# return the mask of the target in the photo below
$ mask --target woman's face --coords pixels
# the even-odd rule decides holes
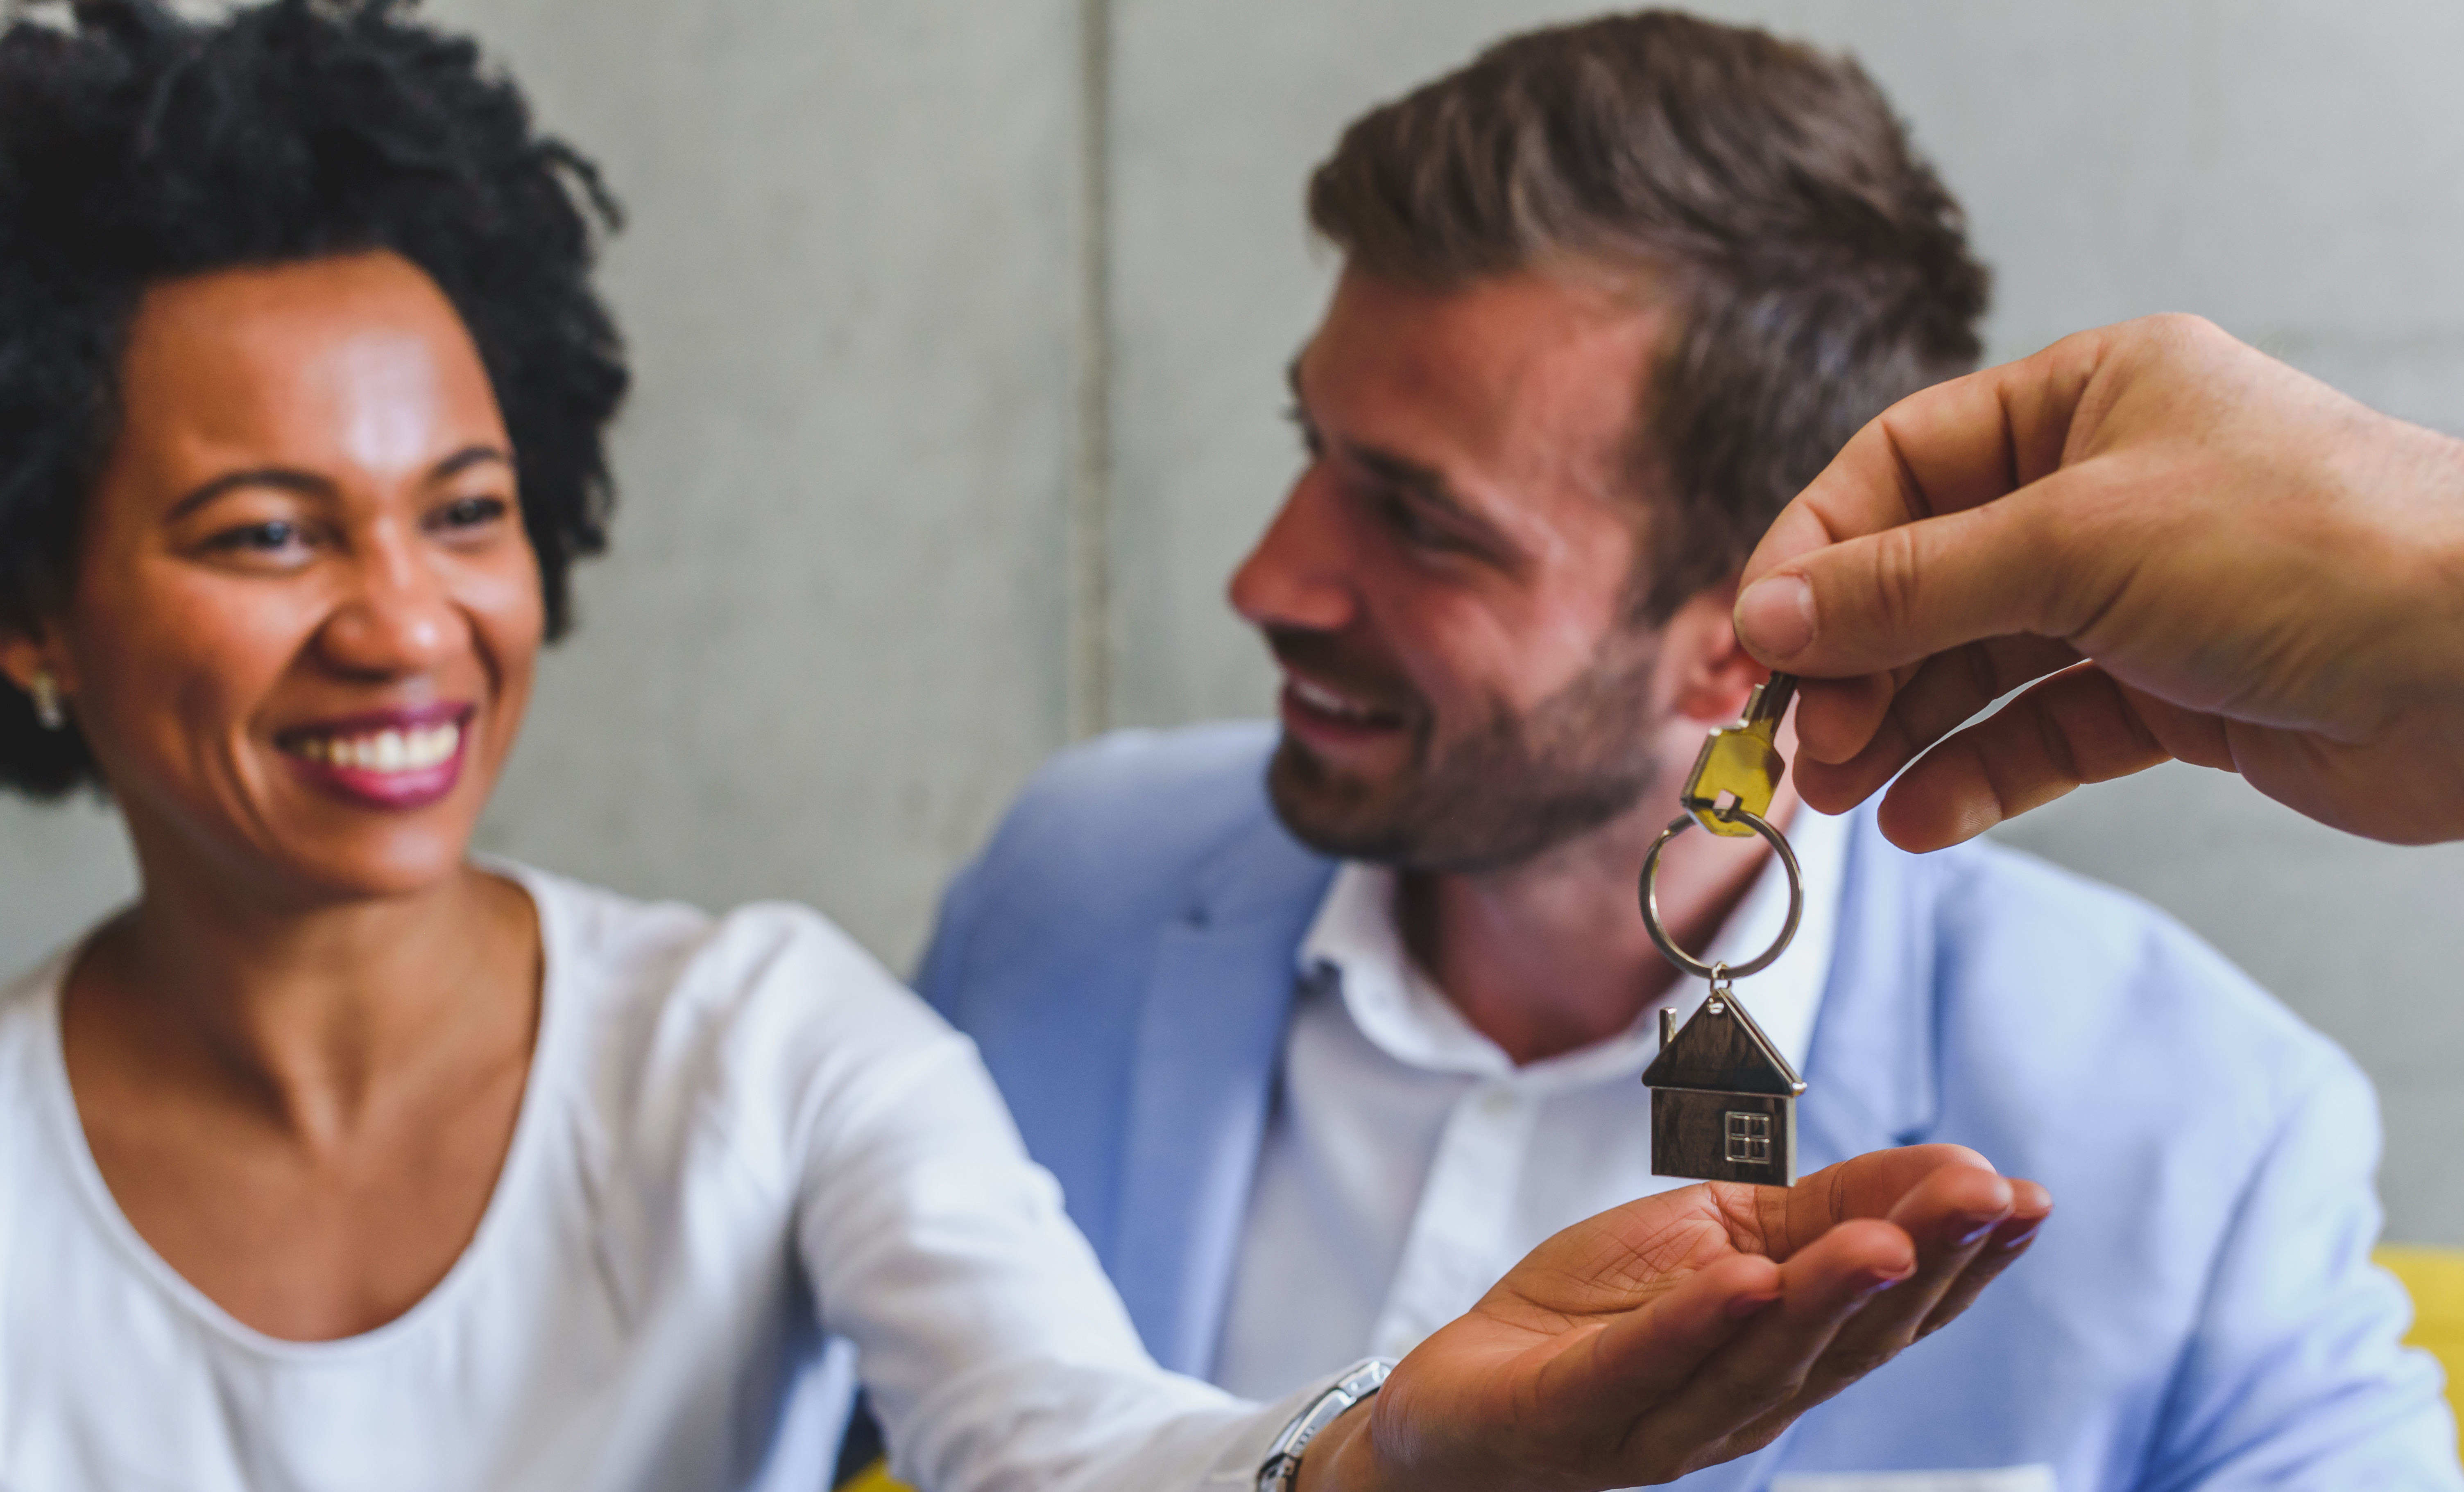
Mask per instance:
[[[72,602],[43,642],[150,875],[197,872],[307,900],[411,892],[451,874],[517,733],[544,622],[537,566],[520,520],[510,443],[483,364],[457,313],[424,272],[388,252],[195,275],[150,288],[130,327],[122,374],[121,431],[88,504]]]

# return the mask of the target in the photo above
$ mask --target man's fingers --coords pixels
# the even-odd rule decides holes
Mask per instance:
[[[2100,354],[2092,338],[2073,338],[2032,358],[1950,380],[1907,397],[1869,422],[1775,521],[1742,571],[1741,583],[1748,588],[1768,573],[1832,544],[1991,502],[2058,467],[2070,422]]]
[[[1941,1328],[1965,1311],[1995,1278],[2027,1252],[2053,1209],[2049,1192],[2034,1182],[2013,1180],[2014,1204],[2013,1211],[1993,1231],[1956,1280],[1926,1315],[1916,1335],[1921,1338]]]
[[[1780,1267],[1768,1258],[1739,1253],[1699,1270],[1645,1306],[1614,1318],[1582,1348],[1559,1355],[1544,1369],[1540,1383],[1546,1402],[1567,1405],[1570,1420],[1664,1399],[1680,1391],[1704,1361],[1737,1338],[1750,1319],[1778,1299],[1784,1285]]]
[[[1970,1166],[1945,1166],[1935,1171],[1901,1200],[1888,1219],[1914,1240],[1915,1267],[1906,1279],[1859,1308],[1839,1329],[1806,1379],[1802,1395],[1806,1407],[1822,1400],[1886,1362],[1912,1342],[2017,1206],[2020,1184]]]
[[[1998,713],[1939,742],[1892,784],[1878,820],[1890,842],[1913,852],[1957,844],[2088,782],[2108,780],[2159,764],[2171,757],[2141,713],[2136,700],[2099,667],[2081,663],[2025,691]],[[1849,772],[1815,766],[1807,775],[1825,790],[1834,787],[1830,775],[1859,781]]]
[[[1670,1459],[1716,1446],[1760,1410],[1713,1423],[1661,1418],[1714,1355],[1732,1345],[1755,1319],[1777,1309],[1785,1289],[1780,1266],[1765,1257],[1737,1253],[1695,1272],[1665,1293],[1636,1309],[1624,1313],[1542,1364],[1527,1414],[1545,1417],[1577,1441],[1596,1441],[1598,1427],[1635,1424],[1639,1406],[1643,1424],[1659,1423],[1647,1440],[1663,1468]],[[1639,1431],[1605,1453],[1621,1454],[1645,1438]]]
[[[1873,1152],[1823,1170],[1788,1190],[1737,1188],[1728,1207],[1740,1248],[1763,1247],[1783,1263],[1753,1260],[1771,1273],[1751,1275],[1746,1254],[1705,1269],[1650,1306],[1623,1316],[1551,1367],[1550,1400],[1595,1407],[1654,1403],[1619,1450],[1626,1465],[1657,1477],[1689,1467],[1709,1449],[1733,1457],[1767,1441],[1801,1413],[1897,1352],[1930,1325],[1956,1315],[2015,1250],[2003,1242],[2021,1218],[2030,1231],[2051,1205],[2041,1186],[2001,1178],[1974,1151],[1936,1144]]]
[[[2058,640],[2020,636],[1987,640],[1936,655],[1912,670],[1880,716],[1849,752],[1846,731],[1830,720],[1840,702],[1828,696],[1809,700],[1798,708],[1799,761],[1819,767],[1825,797],[1859,802],[1943,736],[2013,690],[2079,663],[2078,651]],[[1822,740],[1828,749],[1815,749],[1815,740]]]
[[[1805,1247],[1784,1266],[1784,1295],[1753,1318],[1735,1340],[1698,1366],[1681,1390],[1639,1422],[1626,1448],[1631,1466],[1654,1469],[1685,1462],[1705,1447],[1727,1440],[1793,1402],[1842,1324],[1866,1301],[1908,1276],[1915,1264],[1916,1248],[1903,1230],[1879,1219],[1863,1218],[1845,1222]],[[1729,1456],[1753,1447],[1732,1442],[1722,1448]],[[1771,1435],[1787,1421],[1784,1416],[1771,1425]]]
[[[1973,1173],[1991,1182],[1998,1181],[1992,1167],[1979,1153],[1963,1146],[1937,1144],[1896,1148],[1869,1152],[1814,1173],[1787,1190],[1763,1187],[1745,1189],[1754,1208],[1749,1236],[1732,1236],[1737,1247],[1756,1249],[1790,1263],[1800,1250],[1825,1238],[1837,1226],[1856,1218],[1886,1218],[1939,1172],[1948,1168]]]
[[[2035,520],[2009,498],[2059,474],[2071,442],[2073,423],[2115,340],[2112,330],[2076,334],[2028,359],[1969,374],[1912,394],[1869,422],[1773,522],[1741,572],[1737,627],[1749,651],[1771,667],[1826,677],[1882,671],[1968,641],[2013,631],[2045,631],[2027,620],[2044,607],[2045,568],[2027,547]],[[1979,618],[2020,618],[2010,625],[1988,625]]]
[[[1796,761],[1842,765],[1855,759],[1870,743],[1886,716],[1903,682],[1916,671],[1914,667],[1895,672],[1872,673],[1833,680],[1807,677],[1799,680],[1794,720],[1797,741]]]
[[[2013,634],[2064,636],[2095,613],[2104,597],[2048,560],[2049,517],[2058,517],[2065,472],[1998,502],[1844,540],[1791,561],[1742,590],[1733,615],[1740,640],[1755,657],[1773,668],[1815,676],[1835,677],[1885,671],[1975,641]]]

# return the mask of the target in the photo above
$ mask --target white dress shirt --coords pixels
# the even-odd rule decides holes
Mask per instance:
[[[1636,1197],[1687,1183],[1650,1174],[1650,1096],[1639,1077],[1658,1050],[1657,1009],[1606,1042],[1521,1066],[1471,1024],[1405,953],[1395,919],[1393,872],[1351,862],[1339,867],[1299,953],[1300,985],[1227,1303],[1214,1381],[1248,1397],[1282,1394],[1368,1353],[1397,1357],[1468,1308],[1526,1253],[1565,1226]],[[1795,940],[1771,968],[1737,982],[1736,994],[1793,1065],[1803,1067],[1834,946],[1847,841],[1846,823],[1799,808],[1787,827],[1805,877],[1806,906]],[[1784,869],[1772,855],[1704,956],[1741,963],[1768,945],[1784,923],[1788,898]],[[1707,988],[1689,976],[1673,987],[1668,1000],[1688,1015]]]
[[[343,1341],[280,1341],[242,1325],[175,1272],[126,1219],[89,1152],[61,1055],[58,960],[0,995],[0,1488],[212,1492],[779,1489],[825,1488],[847,1397],[853,1340],[904,1477],[940,1491],[1246,1487],[1291,1402],[1262,1411],[1155,1368],[1046,1174],[1030,1163],[976,1052],[841,932],[803,909],[759,905],[715,919],[686,907],[647,905],[509,867],[539,910],[545,971],[537,1046],[508,1155],[475,1236],[441,1283],[398,1320]]]

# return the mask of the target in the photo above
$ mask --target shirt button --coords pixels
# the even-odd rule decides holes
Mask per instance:
[[[1489,1089],[1481,1099],[1481,1107],[1484,1112],[1493,1118],[1503,1119],[1515,1111],[1520,1105],[1516,1095],[1509,1090],[1502,1087]]]

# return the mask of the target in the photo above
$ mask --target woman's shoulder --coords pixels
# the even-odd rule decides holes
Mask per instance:
[[[46,1040],[55,1023],[56,994],[74,951],[62,951],[45,956],[39,963],[0,981],[0,1052],[13,1052],[30,1042]]]
[[[555,1038],[590,1070],[603,1099],[624,1108],[692,1092],[690,1104],[709,1116],[735,1114],[730,1125],[770,1130],[809,1118],[816,1108],[878,1085],[898,1069],[940,1060],[968,1044],[855,940],[815,909],[786,902],[757,902],[715,913],[681,902],[642,900],[526,867],[498,867],[522,884],[539,908],[551,1023],[574,1039]]]
[[[871,954],[820,911],[786,900],[753,902],[717,913],[680,900],[646,900],[523,866],[496,866],[524,888],[539,910],[543,946],[552,976],[578,976],[632,986],[652,997],[728,1002],[785,985],[804,998],[875,999],[901,986]]]

